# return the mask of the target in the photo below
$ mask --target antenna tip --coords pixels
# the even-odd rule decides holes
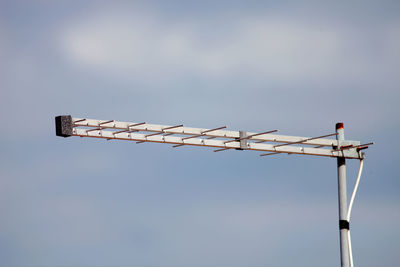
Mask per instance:
[[[68,137],[72,135],[73,133],[73,126],[72,119],[71,115],[61,115],[55,117],[56,135],[59,136],[64,137]]]
[[[344,129],[344,125],[341,121],[340,123],[337,123],[336,126],[336,130],[343,129]]]

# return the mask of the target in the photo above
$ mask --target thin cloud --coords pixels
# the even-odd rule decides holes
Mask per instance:
[[[256,19],[246,17],[236,21],[224,21],[226,31],[223,36],[217,36],[211,41],[204,40],[205,33],[200,31],[196,26],[189,21],[183,26],[165,25],[155,17],[150,15],[143,17],[112,16],[104,14],[99,14],[74,23],[61,32],[62,51],[73,63],[85,68],[101,70],[111,75],[116,72],[128,74],[143,73],[150,71],[169,75],[172,71],[176,73],[199,72],[205,75],[217,75],[230,76],[240,72],[252,72],[259,76],[267,75],[276,79],[285,79],[289,77],[294,82],[304,76],[317,75],[321,79],[329,75],[332,70],[336,70],[339,63],[344,57],[346,34],[334,28],[322,29],[304,23],[292,22],[274,18]]]

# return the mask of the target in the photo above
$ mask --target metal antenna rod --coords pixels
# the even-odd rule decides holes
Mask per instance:
[[[332,133],[334,134],[329,134],[316,137],[309,138],[294,142],[286,143],[282,144],[274,145],[274,147],[287,146],[285,145],[299,144],[312,140],[318,139],[331,136],[337,135],[337,133]]]
[[[251,139],[253,137],[266,134],[277,132],[278,130],[274,129],[276,130],[272,130],[264,132],[254,134],[246,136],[241,138],[230,140],[224,142],[226,145],[226,143],[235,142],[247,139]]]
[[[150,134],[145,135],[146,140],[147,138],[148,137],[153,136],[161,134],[165,132],[165,130],[173,129],[181,127],[183,127],[183,124],[178,125],[174,126],[173,126],[162,128],[160,132],[158,132]],[[136,144],[147,142],[145,141],[137,141]]]

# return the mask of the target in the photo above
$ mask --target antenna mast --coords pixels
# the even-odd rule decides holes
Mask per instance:
[[[361,151],[368,148],[373,142],[362,144],[358,141],[345,140],[343,123],[337,123],[335,133],[314,137],[303,137],[274,134],[279,130],[271,130],[259,133],[240,131],[232,131],[224,130],[226,126],[208,129],[184,127],[183,124],[174,126],[153,124],[148,124],[144,122],[125,122],[110,120],[98,120],[82,118],[72,118],[69,114],[55,117],[57,136],[65,137],[74,136],[96,138],[125,140],[134,141],[138,143],[150,142],[172,144],[174,148],[188,145],[217,148],[213,152],[218,152],[231,149],[240,150],[251,150],[263,152],[260,156],[265,156],[279,154],[294,154],[319,156],[337,158],[338,170],[339,227],[340,232],[341,267],[353,267],[353,262],[351,249],[349,219],[351,209],[360,178],[365,154]],[[349,210],[347,207],[346,170],[346,159],[360,159],[360,170],[350,204]],[[332,136],[336,136],[336,139],[326,139]]]

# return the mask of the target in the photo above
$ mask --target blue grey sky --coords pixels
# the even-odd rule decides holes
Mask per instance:
[[[227,125],[229,129],[259,132],[275,129],[286,135],[315,136],[332,133],[336,122],[344,122],[346,138],[377,143],[368,150],[363,176],[352,214],[353,253],[356,266],[398,266],[400,242],[400,185],[398,172],[400,75],[400,2],[396,1],[0,1],[0,118],[1,122],[0,158],[0,266],[23,267],[105,267],[112,266],[181,267],[340,266],[339,250],[336,159],[287,155],[263,157],[252,151],[227,151],[215,153],[208,149],[185,147],[174,149],[168,145],[55,137],[54,116],[63,114],[96,119],[108,119],[210,128]],[[358,169],[358,162],[349,160],[348,165],[348,185],[351,192]]]

